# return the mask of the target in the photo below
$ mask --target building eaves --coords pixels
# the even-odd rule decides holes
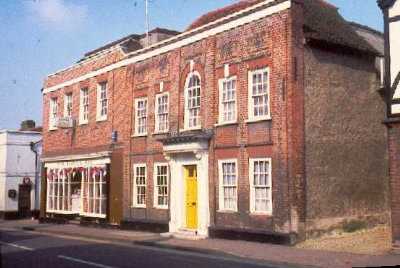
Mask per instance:
[[[358,23],[350,22],[350,24],[357,33],[369,44],[382,56],[384,55],[384,37],[383,33],[371,28],[370,27],[359,24]]]
[[[14,130],[4,129],[0,129],[0,133],[4,133],[17,134],[27,134],[38,135],[42,135],[42,133],[38,131],[33,130],[31,131],[24,131]]]

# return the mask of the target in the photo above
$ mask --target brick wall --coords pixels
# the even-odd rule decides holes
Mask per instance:
[[[400,159],[399,155],[400,147],[400,123],[392,123],[388,125],[388,133],[389,137],[388,141],[389,145],[390,167],[391,191],[391,209],[393,240],[400,240],[400,197],[398,194],[400,191]]]
[[[124,56],[120,50],[115,50],[100,56],[97,56],[92,58],[76,64],[70,67],[60,71],[53,75],[50,75],[45,81],[44,85],[46,88],[57,85],[75,78],[79,77],[84,74],[93,71],[97,70],[117,62],[121,60]]]
[[[210,142],[209,155],[209,174],[211,225],[220,227],[251,228],[286,232],[290,232],[289,199],[287,169],[287,121],[292,119],[287,116],[287,108],[283,94],[284,81],[290,71],[287,60],[291,52],[288,48],[290,40],[289,12],[284,12],[214,36],[136,65],[134,77],[134,98],[147,96],[150,114],[148,120],[148,137],[133,137],[131,145],[131,164],[145,162],[148,168],[147,209],[133,209],[125,208],[126,219],[143,219],[168,221],[168,213],[153,208],[153,162],[164,162],[161,143],[157,141],[157,135],[152,135],[154,131],[154,110],[155,96],[159,91],[159,82],[164,81],[164,91],[170,94],[170,132],[176,132],[183,128],[184,94],[184,85],[190,70],[190,61],[194,61],[194,70],[200,74],[202,90],[201,101],[201,124],[203,129],[213,130],[214,136]],[[248,160],[255,157],[271,157],[273,161],[273,216],[257,216],[249,214],[249,187]],[[270,91],[272,120],[254,123],[247,123],[248,115],[248,71],[269,66],[271,73],[271,87]],[[218,213],[218,160],[236,158],[238,162],[238,213]],[[238,123],[225,126],[214,126],[218,121],[218,80],[224,77],[224,64],[230,64],[230,76],[237,76],[238,116]],[[125,198],[128,204],[131,197],[131,188],[125,188]],[[289,92],[294,91],[296,85],[290,85]],[[165,66],[159,64],[167,62]],[[294,101],[296,96],[289,100]]]
[[[378,217],[378,221],[387,222],[387,214],[389,210],[388,158],[387,149],[387,132],[383,123],[385,111],[384,101],[377,92],[378,86],[378,78],[374,68],[374,59],[366,56],[362,57],[347,55],[342,52],[332,52],[316,48],[307,47],[305,51],[305,117],[307,196],[307,228],[309,232],[315,229],[325,229],[347,218],[373,216]]]
[[[169,211],[154,208],[153,191],[154,186],[153,169],[155,162],[167,162],[163,155],[162,145],[158,140],[164,135],[154,134],[154,115],[155,97],[160,91],[160,82],[164,83],[164,92],[169,92],[170,103],[169,118],[170,132],[176,133],[183,128],[184,95],[184,85],[190,69],[190,62],[194,61],[194,70],[201,75],[201,128],[214,132],[209,149],[209,202],[212,227],[222,227],[303,233],[307,219],[311,229],[318,225],[318,221],[339,217],[379,213],[388,209],[387,162],[385,128],[381,123],[384,106],[375,90],[376,79],[372,61],[304,47],[303,26],[303,15],[301,5],[295,2],[291,9],[219,34],[155,57],[101,75],[48,94],[43,96],[44,156],[102,151],[116,146],[122,151],[123,167],[122,178],[113,179],[114,183],[119,182],[123,188],[123,219],[128,220],[145,220],[168,223]],[[272,161],[272,181],[273,217],[249,214],[249,158],[270,157]],[[78,127],[74,130],[48,131],[49,99],[57,95],[59,102],[59,116],[63,111],[63,95],[72,91],[74,104],[73,117],[78,118],[79,110],[79,92],[82,87],[90,87],[90,113],[88,125]],[[248,71],[266,67],[270,67],[270,102],[272,119],[253,123],[248,123]],[[218,160],[236,158],[238,165],[238,211],[233,213],[218,212]],[[218,127],[218,80],[224,77],[224,64],[229,64],[230,75],[237,76],[238,123]],[[146,209],[132,208],[132,168],[135,163],[147,163],[147,192]],[[45,84],[49,86],[58,84],[116,61],[122,55],[110,54],[98,61],[90,62],[48,78]],[[141,97],[148,97],[148,135],[144,137],[134,137],[134,121],[133,110],[134,100]],[[96,90],[98,82],[108,81],[109,108],[108,119],[104,122],[96,122]],[[119,133],[118,145],[111,145],[111,133],[114,129]]]

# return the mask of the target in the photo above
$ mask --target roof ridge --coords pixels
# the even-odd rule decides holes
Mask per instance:
[[[226,6],[218,8],[219,9],[212,10],[202,15],[192,22],[186,30],[191,30],[197,28],[201,26],[219,19],[227,15],[227,13],[233,13],[241,10],[261,2],[265,0],[241,0]]]
[[[335,5],[326,0],[316,0],[319,1],[323,4],[330,7],[331,8],[338,9],[336,10],[340,9]]]
[[[381,36],[385,35],[380,31],[366,25],[358,23],[359,22],[349,21],[347,22],[351,25],[353,25],[359,28],[372,32]]]

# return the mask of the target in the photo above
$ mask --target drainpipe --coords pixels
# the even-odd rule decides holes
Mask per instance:
[[[31,151],[35,154],[35,181],[34,179],[35,187],[35,210],[36,208],[36,202],[38,195],[38,175],[39,174],[38,169],[38,152],[36,146],[37,144],[41,142],[41,140],[37,142],[32,142],[30,143],[30,147]]]

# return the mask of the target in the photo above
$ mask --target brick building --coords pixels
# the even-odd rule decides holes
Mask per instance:
[[[204,237],[211,236],[247,237],[259,240],[274,238],[288,242],[340,224],[345,219],[362,218],[371,222],[388,222],[387,134],[382,122],[385,105],[377,90],[380,76],[374,62],[379,53],[354,30],[352,26],[339,15],[337,8],[322,0],[255,0],[240,2],[204,15],[196,20],[182,33],[158,28],[151,32],[149,41],[142,35],[131,35],[85,55],[79,63],[47,77],[43,92],[44,130],[44,174],[42,218],[79,217],[83,220],[94,220],[134,228],[151,228],[179,235]]]
[[[384,86],[387,106],[386,117],[386,124],[388,128],[389,144],[390,171],[392,226],[392,235],[395,246],[400,247],[400,197],[399,193],[400,189],[400,161],[399,157],[400,151],[400,88],[399,84],[400,78],[400,56],[399,52],[400,32],[400,2],[395,0],[379,0],[378,3],[382,10],[384,17],[385,39],[385,51],[386,73]]]

